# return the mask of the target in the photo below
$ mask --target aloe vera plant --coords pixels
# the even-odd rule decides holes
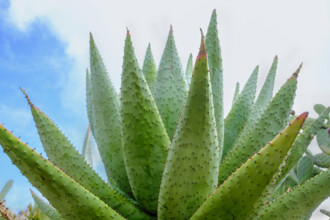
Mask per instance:
[[[274,198],[273,193],[277,190],[276,186],[299,161],[308,146],[310,133],[317,133],[329,112],[329,108],[300,134],[298,134],[308,114],[304,112],[288,124],[297,85],[297,79],[301,66],[289,78],[273,97],[273,89],[277,64],[276,56],[260,94],[256,97],[256,86],[258,71],[256,67],[242,90],[237,85],[232,108],[225,119],[223,111],[223,74],[220,44],[218,36],[216,11],[213,11],[206,36],[202,34],[200,47],[193,69],[190,57],[184,74],[175,44],[172,26],[157,72],[149,44],[142,70],[135,56],[131,34],[127,31],[124,52],[121,90],[119,96],[110,81],[92,35],[90,35],[90,69],[86,74],[86,100],[88,117],[91,131],[96,140],[106,171],[108,183],[101,179],[85,160],[87,148],[82,155],[78,152],[55,124],[38,108],[33,104],[25,92],[42,143],[49,159],[44,158],[15,136],[0,124],[0,144],[12,161],[50,203],[52,207],[46,205],[41,199],[34,196],[39,206],[54,219],[301,219],[307,216],[325,199],[330,195],[330,169],[323,170],[312,178],[304,175],[304,181],[291,191]],[[300,173],[306,172],[302,165]]]

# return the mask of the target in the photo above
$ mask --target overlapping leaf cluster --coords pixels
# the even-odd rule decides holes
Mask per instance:
[[[135,56],[130,33],[126,36],[124,52],[121,91],[117,94],[110,80],[92,36],[90,36],[90,70],[86,75],[86,97],[88,117],[91,131],[96,140],[99,151],[106,170],[108,183],[104,182],[51,120],[27,98],[40,138],[48,157],[44,158],[17,138],[2,125],[0,125],[0,142],[5,152],[28,179],[48,200],[54,208],[47,205],[33,194],[38,205],[52,219],[300,219],[308,215],[326,198],[330,195],[330,169],[323,170],[313,177],[304,179],[299,186],[287,192],[278,192],[278,187],[300,160],[311,140],[311,136],[319,131],[326,117],[329,117],[330,108],[323,109],[318,118],[314,120],[298,135],[308,113],[303,113],[288,124],[297,85],[297,78],[301,65],[273,97],[273,90],[277,65],[277,56],[274,60],[266,80],[257,98],[256,89],[259,67],[255,68],[242,90],[237,85],[232,108],[225,119],[223,112],[223,73],[221,53],[218,36],[216,12],[213,11],[205,39],[203,33],[199,51],[193,68],[191,55],[184,74],[175,44],[172,27],[157,71],[149,44],[142,70]],[[88,155],[86,146],[84,155]],[[299,170],[306,171],[298,166]]]

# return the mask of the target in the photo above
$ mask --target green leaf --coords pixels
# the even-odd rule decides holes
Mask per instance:
[[[297,165],[297,176],[300,184],[304,182],[308,179],[312,177],[313,175],[313,159],[309,156],[303,156],[299,161]]]
[[[172,25],[171,27],[164,51],[161,59],[156,78],[154,96],[157,106],[163,122],[168,134],[169,138],[172,139],[176,128],[180,113],[184,104],[186,99],[187,89],[188,89],[185,77],[177,51],[174,40]]]
[[[147,82],[150,90],[152,93],[154,90],[154,88],[157,71],[156,65],[151,51],[151,46],[149,42],[145,55],[144,60],[142,71]]]
[[[2,189],[0,193],[0,201],[4,200],[5,197],[12,186],[13,184],[13,180],[8,180],[10,181],[7,181],[5,185]]]
[[[134,51],[129,33],[128,31],[125,43],[123,68],[121,90],[121,100],[122,130],[123,150],[128,177],[135,198],[146,210],[152,213],[156,213],[157,209],[157,204],[159,189],[170,142],[160,116],[156,105],[149,89],[146,81],[139,67]]]
[[[86,100],[87,114],[91,129],[94,135],[95,135],[93,120],[93,116],[92,101],[92,94],[91,81],[91,77],[89,72],[87,68],[86,73]]]
[[[240,85],[238,81],[236,84],[235,91],[233,99],[232,105],[233,107],[239,95],[239,89]]]
[[[330,111],[330,107],[329,107],[315,120],[306,127],[305,128],[302,133],[298,136],[294,143],[294,147],[289,151],[289,153],[284,161],[281,165],[278,172],[274,177],[274,180],[278,182],[279,181],[287,174],[287,172],[293,168],[306,151],[313,138],[313,134],[314,136],[319,130],[324,121],[326,116]]]
[[[147,215],[145,214],[134,205],[133,202],[127,199],[115,189],[103,181],[93,169],[89,166],[81,155],[72,145],[69,141],[54,123],[39,109],[32,104],[27,95],[26,96],[30,105],[33,116],[41,141],[49,159],[53,163],[81,185],[114,209],[120,213],[126,218],[138,215],[142,219],[147,218]]]
[[[330,189],[329,185],[330,179],[330,169],[327,170],[316,176],[307,181],[301,185],[297,187],[265,206],[264,209],[258,217],[259,220],[267,220],[271,219],[273,220],[288,219],[292,220],[296,219],[299,220],[307,215],[312,211],[325,199],[330,195]]]
[[[276,72],[277,68],[278,59],[276,55],[273,61],[273,62],[266,79],[261,90],[257,99],[254,105],[250,115],[249,118],[249,123],[253,124],[260,116],[266,108],[272,98],[274,85]]]
[[[321,104],[316,104],[315,106],[314,104],[314,109],[316,113],[320,114],[327,108],[323,105]]]
[[[219,164],[219,148],[216,136],[216,125],[213,108],[211,84],[207,66],[207,57],[204,44],[204,35],[202,39],[199,55],[197,56],[195,66],[185,107],[182,115],[180,118],[177,130],[175,134],[164,170],[160,191],[158,211],[158,219],[187,219],[191,216],[193,212],[208,195],[214,191],[217,185],[217,176]]]
[[[330,156],[324,153],[320,153],[318,154],[317,154],[313,156],[313,160],[314,164],[320,167],[325,168],[329,168],[330,166]]]
[[[104,165],[109,182],[114,186],[119,188],[129,195],[132,195],[126,172],[122,151],[120,114],[119,109],[119,98],[111,82],[110,81],[101,57],[93,39],[92,35],[90,35],[90,56],[91,78],[92,102],[94,136]]]
[[[323,170],[317,167],[318,166],[313,166],[313,176],[315,176],[322,172]]]
[[[43,213],[47,216],[52,220],[64,220],[61,216],[59,212],[52,207],[44,201],[37,195],[31,190],[30,189],[33,198],[35,202]]]
[[[267,187],[264,192],[257,204],[255,208],[257,209],[265,204],[269,200],[274,189],[279,187],[279,185],[285,176],[295,167],[299,160],[308,149],[307,148],[313,139],[313,135],[317,133],[325,119],[325,115],[329,113],[330,107],[317,118],[317,119],[310,122],[308,126],[303,125],[303,131],[296,139],[294,143],[292,148],[291,148],[277,171],[274,175],[271,182]],[[293,181],[296,182],[295,186],[299,183],[298,179]],[[310,121],[308,117],[305,122],[306,123]]]
[[[258,119],[267,107],[272,98],[274,84],[277,66],[277,62],[278,60],[276,55],[273,61],[273,62],[266,79],[257,99],[254,105],[253,106],[248,118],[248,120],[245,124],[244,127],[240,133],[234,144],[234,146],[241,142],[253,127],[253,125]]]
[[[190,85],[192,75],[193,71],[193,65],[192,54],[190,54],[188,60],[186,67],[186,71],[185,72],[187,84]]]
[[[5,153],[9,156],[11,160],[29,180],[31,184],[37,188],[60,213],[65,219],[69,219],[76,220],[76,219],[87,220],[95,218],[100,219],[107,219],[111,218],[116,219],[124,219],[101,200],[82,186],[53,164],[47,160],[23,143],[3,126],[4,125],[0,124],[0,141]]]
[[[330,136],[327,129],[321,129],[317,134],[316,138],[319,146],[322,151],[327,154],[330,155]],[[330,110],[328,110],[327,112],[329,115]],[[329,109],[330,109],[330,107],[326,108]]]
[[[278,134],[285,126],[288,120],[292,107],[296,89],[297,87],[297,81],[295,76],[300,69],[300,67],[293,75],[281,88],[269,104],[261,116],[256,122],[251,130],[243,140],[235,146],[222,163],[220,167],[219,176],[219,182],[220,184],[238,167],[256,152],[258,152],[262,146],[263,146]]]
[[[308,113],[303,113],[292,123],[269,143],[256,154],[249,159],[227,179],[224,183],[219,186],[215,192],[211,194],[201,206],[194,214],[190,220],[199,219],[244,219],[248,213],[253,211],[253,204],[261,194],[273,175],[291,146],[301,127]]]
[[[82,151],[82,155],[83,157],[86,161],[92,168],[94,167],[93,160],[92,148],[91,135],[91,129],[89,125],[86,133],[84,142]]]
[[[242,91],[231,109],[224,122],[225,123],[224,140],[224,145],[222,155],[222,161],[228,153],[232,148],[234,143],[240,132],[243,128],[248,118],[253,105],[254,100],[256,91],[259,67],[257,66],[252,73],[245,85]]]
[[[219,38],[218,39],[217,17],[216,10],[214,9],[210,20],[205,40],[207,55],[208,53],[208,59],[209,67],[213,98],[214,107],[216,124],[217,128],[218,139],[220,154],[220,159],[223,150],[224,140],[224,112],[223,108],[224,104],[223,95],[223,72],[221,52]]]

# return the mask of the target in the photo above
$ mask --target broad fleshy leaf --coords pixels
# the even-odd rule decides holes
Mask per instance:
[[[135,198],[145,209],[152,213],[156,213],[159,189],[161,178],[163,172],[170,143],[167,133],[163,124],[157,108],[146,81],[136,59],[129,32],[127,32],[127,36],[125,41],[124,56],[121,91],[121,96],[122,134],[124,158],[130,184]]]
[[[90,57],[91,79],[92,102],[93,120],[93,132],[106,172],[109,181],[113,186],[117,187],[129,195],[132,194],[127,176],[123,158],[121,136],[121,129],[119,107],[119,99],[114,87],[110,81],[106,70],[98,50],[93,39],[92,35],[90,35]]]
[[[289,152],[285,159],[281,165],[278,172],[274,177],[274,181],[279,182],[297,163],[306,151],[313,138],[313,134],[314,135],[318,132],[326,117],[326,115],[328,115],[330,111],[330,107],[329,107],[315,120],[307,127],[303,130],[303,131],[297,138],[294,143],[294,146]]]
[[[142,70],[142,71],[147,82],[150,90],[153,94],[155,82],[157,71],[156,65],[151,51],[151,46],[149,42],[145,55]]]
[[[171,26],[165,47],[159,66],[156,78],[155,85],[154,97],[160,114],[163,122],[168,134],[169,138],[172,139],[176,128],[180,113],[185,102],[188,88],[186,82],[185,75],[182,68],[180,59],[178,55],[174,40],[173,31],[172,26]]]
[[[216,122],[218,139],[220,154],[220,159],[222,154],[224,141],[224,112],[223,108],[224,104],[223,95],[223,72],[221,51],[219,37],[218,38],[217,17],[215,8],[212,13],[207,32],[205,40],[207,55],[208,53],[208,59],[210,75],[213,97],[214,109]]]
[[[249,159],[238,169],[221,185],[217,189],[201,206],[194,214],[190,220],[201,219],[244,219],[248,213],[253,210],[253,204],[271,179],[284,157],[290,148],[308,114],[307,113],[303,113],[293,122],[270,142],[256,154]]]
[[[42,143],[49,160],[62,170],[81,185],[114,209],[120,213],[125,217],[137,216],[141,219],[148,218],[148,215],[145,214],[129,200],[108,184],[103,181],[93,169],[89,166],[81,155],[72,145],[69,141],[54,123],[39,109],[32,104],[27,95],[26,96],[31,108],[32,114]]]
[[[78,183],[61,170],[23,143],[3,126],[4,125],[0,124],[0,143],[3,148],[5,153],[9,156],[11,160],[29,180],[31,184],[37,188],[60,213],[65,218],[74,220],[78,219],[85,220],[89,220],[94,218],[101,219],[125,219],[113,210],[101,200]]]
[[[273,61],[273,62],[266,79],[261,90],[257,99],[253,106],[248,118],[248,120],[244,127],[240,133],[234,144],[234,146],[241,142],[248,133],[253,127],[253,125],[260,117],[263,112],[267,107],[272,98],[273,90],[275,79],[276,72],[278,59],[276,55]]]
[[[286,219],[299,220],[307,215],[312,211],[325,199],[330,196],[330,189],[329,185],[330,181],[330,168],[318,175],[307,181],[301,185],[292,190],[265,206],[263,211],[258,217],[259,220],[268,220],[270,219],[275,220]]]
[[[257,79],[258,75],[259,67],[257,66],[252,73],[234,104],[232,107],[225,120],[224,143],[222,155],[222,161],[230,151],[231,150],[236,139],[246,123],[253,105],[257,86]]]
[[[296,78],[301,66],[300,66],[297,71],[293,74],[281,88],[269,104],[261,116],[256,122],[253,126],[253,128],[242,141],[238,143],[222,162],[219,173],[219,185],[237,168],[256,152],[258,152],[261,148],[263,146],[278,134],[285,126],[288,120],[291,111],[296,90],[297,86],[297,80]]]
[[[188,219],[194,211],[207,196],[214,191],[217,185],[217,176],[219,164],[219,150],[212,98],[212,92],[209,73],[208,72],[207,57],[204,42],[204,35],[202,39],[199,55],[197,56],[186,104],[181,117],[171,146],[163,175],[160,191],[158,213],[158,219]]]

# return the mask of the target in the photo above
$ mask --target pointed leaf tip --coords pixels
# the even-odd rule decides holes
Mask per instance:
[[[126,37],[130,37],[130,33],[128,27],[126,27],[127,33],[126,32]]]
[[[95,44],[93,36],[91,32],[90,33],[90,44],[92,47],[92,44],[95,48]]]
[[[278,56],[277,54],[274,58],[274,60],[278,60]]]
[[[170,29],[169,34],[173,34],[173,27],[174,26],[170,25]]]
[[[196,59],[198,60],[203,57],[207,58],[207,55],[205,45],[205,37],[203,33],[202,29],[200,29],[201,33],[201,41],[199,53]]]
[[[216,13],[216,8],[215,10],[214,8],[212,13]]]
[[[25,91],[25,90],[20,87],[20,89],[23,93],[24,94],[26,99],[27,99],[28,103],[32,109],[34,107],[33,103],[30,101],[30,99]]]
[[[302,67],[303,63],[301,63],[297,70],[293,73],[291,78],[297,79],[298,75],[298,74],[300,71]]]
[[[307,112],[305,112],[303,113],[296,118],[303,118],[305,120],[308,116],[309,113]]]

